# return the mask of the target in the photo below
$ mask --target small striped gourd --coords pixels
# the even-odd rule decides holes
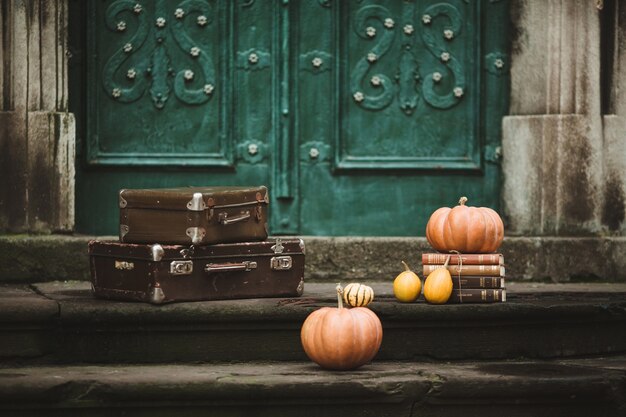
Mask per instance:
[[[374,292],[372,288],[368,286],[357,283],[351,283],[346,285],[343,291],[343,298],[346,303],[352,307],[364,307],[373,301],[374,297]]]

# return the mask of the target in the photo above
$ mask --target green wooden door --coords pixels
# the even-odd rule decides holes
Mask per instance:
[[[77,186],[77,230],[97,234],[117,232],[117,190],[121,188],[196,185],[267,185],[270,190],[271,233],[277,234],[334,235],[423,235],[428,215],[439,206],[454,204],[460,195],[468,195],[470,203],[498,208],[500,176],[499,162],[500,120],[507,108],[507,1],[468,1],[393,0],[383,1],[276,0],[216,1],[196,0],[104,1],[76,2],[72,16],[86,15],[86,28],[71,28],[81,58],[74,68],[78,82],[73,85],[74,109],[83,123]]]

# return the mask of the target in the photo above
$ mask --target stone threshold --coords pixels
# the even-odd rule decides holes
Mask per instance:
[[[626,282],[626,238],[622,237],[505,237],[501,250],[505,257],[507,281],[567,283],[571,282]],[[307,251],[305,275],[306,282],[367,281],[373,282],[393,279],[402,269],[401,260],[408,262],[416,272],[421,273],[421,253],[433,252],[425,238],[379,237],[315,237],[303,236]],[[89,280],[87,242],[94,237],[77,235],[1,235],[0,243],[0,282],[27,283],[61,280]],[[116,237],[99,237],[104,240],[116,240]]]

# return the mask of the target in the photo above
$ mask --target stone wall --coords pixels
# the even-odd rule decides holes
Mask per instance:
[[[600,235],[623,235],[626,230],[624,201],[626,178],[626,95],[620,93],[620,86],[626,86],[626,5],[619,1],[559,0],[536,1],[518,0],[511,3],[511,15],[514,27],[512,50],[510,115],[503,120],[503,204],[508,234],[537,236]],[[612,56],[603,61],[602,50],[610,44],[614,46]],[[602,100],[611,101],[610,106],[602,106]],[[608,31],[606,25],[613,25]]]
[[[10,0],[1,2],[0,11],[0,96],[0,176],[2,180],[0,188],[0,230],[15,232],[33,232],[72,231],[74,224],[74,189],[75,125],[73,115],[67,112],[67,69],[66,48],[67,26],[67,0]]]

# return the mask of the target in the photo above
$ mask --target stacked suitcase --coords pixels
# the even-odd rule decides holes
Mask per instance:
[[[119,241],[90,241],[89,246],[91,276],[95,296],[101,298],[142,301],[157,304],[168,302],[244,298],[301,296],[304,283],[304,242],[297,238],[268,239],[267,222],[269,201],[266,186],[254,187],[221,187],[121,190],[119,194],[120,220]]]

